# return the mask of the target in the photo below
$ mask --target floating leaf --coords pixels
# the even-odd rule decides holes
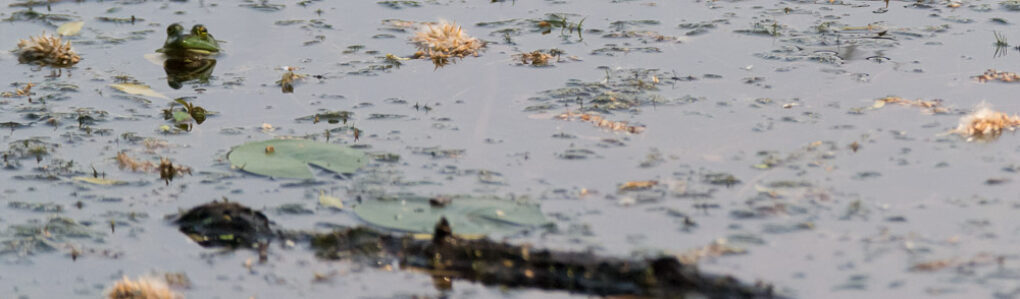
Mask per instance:
[[[70,36],[77,35],[83,27],[84,22],[80,21],[72,22],[65,23],[61,25],[56,29],[56,33],[62,36]]]
[[[113,88],[128,94],[139,95],[153,97],[165,99],[169,99],[169,98],[149,88],[148,86],[139,84],[120,83],[109,85]]]
[[[127,182],[118,180],[108,179],[103,178],[89,177],[82,176],[80,177],[74,177],[73,179],[74,181],[88,183],[98,185],[120,185],[127,184]]]
[[[291,139],[274,139],[247,143],[236,147],[228,154],[228,158],[233,166],[251,173],[274,177],[307,179],[313,178],[313,174],[308,167],[309,164],[337,173],[352,173],[362,166],[367,160],[365,154],[361,151],[344,146],[307,140]]]
[[[344,208],[342,200],[336,197],[331,196],[327,195],[322,191],[320,189],[319,202],[321,206],[330,207],[338,209],[342,209]]]
[[[447,203],[437,205],[435,200],[418,196],[404,196],[406,197],[368,200],[354,207],[354,212],[363,220],[373,225],[389,229],[420,233],[431,233],[439,219],[445,216],[456,234],[468,234],[510,233],[548,223],[542,214],[538,205],[505,199],[466,197],[451,197]]]

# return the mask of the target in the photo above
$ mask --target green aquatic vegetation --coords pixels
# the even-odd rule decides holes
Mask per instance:
[[[11,160],[17,160],[29,158],[34,158],[38,161],[42,161],[43,157],[50,156],[59,146],[59,144],[45,141],[48,138],[42,137],[33,137],[31,138],[13,141],[8,144],[8,150],[2,153],[4,162],[11,162]]]
[[[422,4],[418,1],[408,1],[405,0],[401,1],[379,1],[376,3],[386,8],[395,9],[413,8],[420,7]]]
[[[1007,1],[1003,1],[999,2],[1001,6],[1007,10],[1012,11],[1020,11],[1020,1],[1016,0],[1005,0]]]
[[[354,112],[342,110],[338,110],[334,111],[324,111],[314,114],[294,119],[299,122],[305,122],[310,121],[314,124],[324,121],[329,124],[334,124],[341,123],[346,125],[349,120],[354,116]]]
[[[615,21],[610,23],[610,27],[614,30],[619,31],[624,31],[632,27],[651,26],[655,26],[661,24],[661,22],[656,20],[621,20],[619,21]]]
[[[568,160],[584,160],[592,158],[601,158],[598,154],[593,151],[588,149],[572,148],[565,150],[561,153],[557,153],[556,156],[561,159]]]
[[[191,102],[187,102],[185,98],[179,98],[170,103],[170,108],[162,110],[164,120],[170,121],[179,129],[186,131],[190,131],[192,128],[192,122],[200,125],[206,120],[207,116],[215,114],[215,113],[204,109],[203,107],[195,105]],[[175,109],[177,104],[178,105],[184,106],[179,109]]]
[[[133,15],[129,17],[105,17],[107,16],[100,17],[96,17],[96,20],[103,22],[115,23],[120,24],[134,24],[137,22],[144,22],[146,19],[134,17]]]
[[[395,195],[364,200],[354,208],[355,215],[374,226],[401,231],[421,233],[430,233],[436,222],[444,216],[458,233],[470,235],[501,233],[511,233],[548,224],[538,205],[521,200],[465,196],[444,196],[430,197],[411,195]]]
[[[367,162],[367,157],[362,151],[339,145],[308,140],[292,139],[273,139],[262,141],[250,142],[234,147],[227,156],[232,167],[251,173],[272,177],[283,178],[310,179],[314,177],[309,164],[339,174],[346,174],[353,173]]]
[[[653,69],[623,69],[611,70],[606,67],[601,67],[605,73],[605,77],[601,81],[587,82],[576,79],[567,80],[566,87],[541,92],[541,96],[528,99],[541,104],[551,102],[565,105],[571,110],[577,112],[595,112],[608,113],[613,111],[630,110],[645,106],[684,103],[689,96],[675,99],[666,98],[658,93],[659,87],[664,84],[674,84],[683,79],[675,76],[671,73]],[[558,108],[555,106],[532,105],[527,108],[533,111],[543,111],[542,107]]]
[[[272,12],[279,11],[285,8],[285,4],[277,4],[269,3],[269,0],[244,0],[248,3],[240,4],[237,6],[251,8],[257,10],[267,12]]]
[[[436,158],[457,158],[464,155],[467,151],[463,149],[447,149],[436,146],[434,147],[410,147],[409,149],[415,154],[427,155]]]
[[[73,219],[65,217],[53,217],[46,220],[32,220],[23,224],[11,225],[7,230],[0,234],[0,255],[13,254],[20,256],[25,256],[56,251],[66,249],[72,244],[68,243],[74,240],[90,240],[94,242],[102,242],[103,233],[97,231]]]
[[[995,43],[993,44],[997,47],[1005,47],[1009,46],[1009,44],[1005,35],[1005,34],[998,31],[993,31],[993,34],[995,38]]]
[[[27,10],[23,10],[11,13],[9,17],[1,20],[6,22],[25,21],[39,21],[55,27],[60,23],[68,22],[77,19],[75,16],[66,14],[48,13],[44,13],[29,9]]]

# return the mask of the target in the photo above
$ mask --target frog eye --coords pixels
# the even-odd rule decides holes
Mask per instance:
[[[172,24],[167,27],[167,31],[168,35],[174,35],[178,34],[184,30],[183,26],[177,23],[173,23],[175,24]]]
[[[192,30],[192,34],[198,35],[204,37],[208,35],[207,30],[204,26],[199,24],[200,25],[195,25]]]

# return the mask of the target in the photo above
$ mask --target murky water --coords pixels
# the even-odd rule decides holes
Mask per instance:
[[[983,102],[1008,114],[1020,112],[1012,83],[974,80],[987,69],[1014,71],[1020,55],[1011,45],[996,51],[994,31],[1017,39],[1017,13],[997,1],[891,1],[816,1],[572,1],[427,1],[394,9],[373,1],[141,1],[69,2],[33,7],[36,12],[65,15],[67,20],[25,19],[22,5],[0,8],[5,47],[69,21],[85,21],[83,31],[70,39],[83,60],[72,68],[60,70],[18,63],[16,54],[1,53],[3,92],[35,83],[31,97],[0,98],[0,121],[19,123],[0,134],[3,150],[37,137],[54,147],[39,162],[30,154],[19,160],[13,153],[0,175],[0,298],[96,298],[117,278],[180,271],[193,282],[182,294],[190,298],[398,297],[440,295],[427,275],[315,259],[303,243],[294,247],[272,246],[267,263],[244,267],[258,253],[200,248],[164,219],[165,215],[222,197],[261,209],[280,227],[326,231],[332,226],[364,224],[352,213],[317,206],[320,191],[341,198],[351,207],[359,195],[378,191],[432,196],[458,194],[527,198],[538,203],[556,228],[506,237],[509,242],[563,250],[589,250],[609,256],[681,254],[722,240],[745,253],[702,257],[697,264],[706,271],[771,283],[792,297],[1018,297],[1020,293],[1018,193],[1020,137],[1009,131],[993,142],[971,142],[951,132],[961,116]],[[224,157],[233,145],[283,136],[304,136],[325,142],[325,132],[345,125],[294,121],[322,110],[354,111],[350,125],[362,130],[356,141],[351,130],[333,130],[328,142],[363,146],[368,152],[399,154],[399,162],[375,162],[345,178],[318,169],[315,181],[264,178],[232,169]],[[224,48],[207,83],[193,81],[173,90],[162,67],[144,57],[163,45],[167,24],[205,24]],[[453,21],[489,44],[481,54],[438,69],[428,60],[407,60],[398,68],[386,68],[385,54],[407,57],[417,50],[410,40],[416,28],[393,27],[392,19],[419,22]],[[170,98],[183,97],[217,114],[189,131],[162,130],[168,99],[123,94],[108,85],[135,80]],[[120,169],[115,157],[120,151],[151,162],[164,156],[193,170],[167,184],[156,175]],[[492,287],[456,281],[452,297],[546,297],[572,294]],[[592,113],[644,129],[637,133],[610,130],[577,118],[559,119],[566,111]],[[890,104],[876,109],[875,100],[889,96],[942,102],[948,113],[931,114],[921,108]],[[553,47],[565,52],[546,68],[520,64],[515,55]],[[84,224],[84,233],[61,235],[42,223],[63,216]],[[311,76],[296,82],[293,93],[283,93],[277,83],[286,65]],[[537,26],[549,13],[565,17],[582,32]],[[92,177],[94,172],[128,184],[105,186],[73,181],[75,177]],[[646,190],[625,190],[626,182],[656,181]],[[430,148],[464,150],[459,155],[429,155]],[[293,214],[278,207],[299,203],[306,211]],[[135,19],[134,23],[101,21],[100,17]],[[27,224],[37,227],[22,235],[16,227]],[[78,124],[83,114],[97,119]]]

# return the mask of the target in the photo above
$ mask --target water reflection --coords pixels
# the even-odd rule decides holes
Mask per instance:
[[[208,83],[210,77],[216,65],[217,60],[208,58],[196,59],[189,59],[169,58],[164,62],[163,66],[167,76],[167,81],[169,86],[174,89],[178,89],[182,87],[183,83],[191,81],[197,81],[201,83]]]

